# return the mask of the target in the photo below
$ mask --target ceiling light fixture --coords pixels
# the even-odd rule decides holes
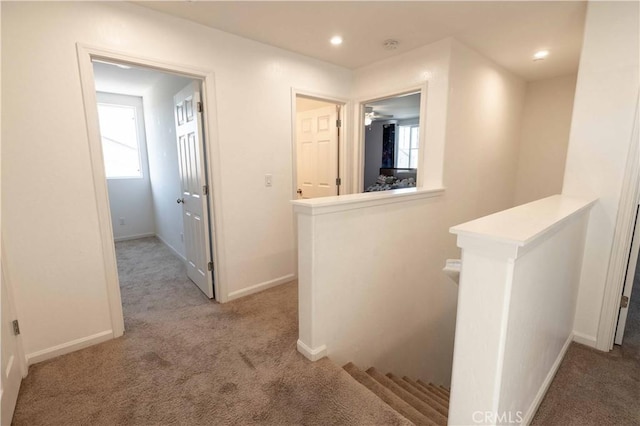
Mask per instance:
[[[383,44],[384,48],[388,50],[393,50],[397,49],[399,42],[396,40],[392,39],[388,39],[383,42]]]
[[[331,44],[336,46],[342,44],[343,40],[344,39],[340,36],[338,35],[331,37],[330,42]]]
[[[533,60],[536,61],[545,59],[549,54],[549,51],[547,50],[540,50],[535,53],[533,57]]]

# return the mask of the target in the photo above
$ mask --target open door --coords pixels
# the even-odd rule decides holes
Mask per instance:
[[[297,169],[297,191],[300,198],[313,198],[338,195],[338,107],[335,105],[325,107],[297,113],[296,133]]]
[[[177,201],[182,207],[184,222],[184,237],[187,265],[187,276],[210,298],[214,298],[213,283],[213,266],[209,214],[207,199],[209,192],[206,176],[205,157],[202,120],[202,105],[198,82],[192,82],[174,96],[177,144],[179,160],[179,169],[182,193]]]
[[[6,279],[6,272],[4,263],[1,267],[1,295],[0,293],[1,305],[2,335],[0,343],[1,347],[1,363],[2,373],[0,383],[0,400],[1,398],[0,419],[1,425],[10,425],[14,411],[22,378],[26,373],[19,338],[14,329],[14,323],[16,319],[12,295]]]
[[[636,209],[636,218],[632,240],[631,250],[627,269],[626,273],[617,325],[614,343],[620,345],[622,344],[625,330],[629,307],[636,271],[638,264],[638,259],[640,252],[640,204]],[[636,295],[636,297],[640,297],[640,295]]]

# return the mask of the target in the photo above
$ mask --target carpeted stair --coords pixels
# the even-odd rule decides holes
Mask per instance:
[[[352,363],[348,363],[343,368],[359,382],[370,390],[391,407],[416,425],[438,425],[447,426],[449,391],[443,387],[425,383],[419,380],[414,381],[406,377],[400,378],[390,373],[385,376],[373,367],[369,368],[366,372],[361,370]]]

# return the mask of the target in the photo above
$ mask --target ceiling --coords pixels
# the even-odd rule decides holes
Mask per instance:
[[[143,96],[148,90],[162,79],[174,78],[172,79],[183,80],[184,86],[191,80],[187,78],[165,73],[160,71],[139,67],[130,67],[126,69],[121,68],[116,65],[98,62],[94,62],[93,65],[96,91],[101,92],[121,94],[133,96]]]
[[[404,119],[415,118],[419,116],[420,104],[420,93],[413,94],[383,99],[373,102],[369,102],[365,105],[368,107],[372,107],[375,112],[382,115],[393,115],[389,118],[400,120]]]
[[[453,37],[478,51],[528,81],[569,74],[577,72],[587,2],[579,1],[411,1],[407,2],[389,1],[138,1],[139,5],[186,19],[244,37],[316,58],[348,68],[355,69],[448,37]],[[543,61],[532,62],[533,52],[546,48],[552,53]],[[345,39],[341,46],[332,46],[328,40],[337,33]],[[388,39],[398,40],[399,44],[395,50],[384,49],[383,42]]]

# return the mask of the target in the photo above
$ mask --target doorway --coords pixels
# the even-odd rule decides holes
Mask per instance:
[[[178,158],[174,170],[178,177],[178,192],[171,191],[171,207],[177,208],[183,220],[184,257],[185,263],[205,278],[207,285],[203,286],[189,273],[190,286],[197,285],[205,296],[222,302],[227,301],[221,279],[223,262],[217,246],[222,245],[217,210],[219,202],[216,180],[212,178],[214,170],[217,174],[220,167],[217,155],[208,153],[210,149],[216,154],[218,149],[215,132],[209,132],[215,125],[215,107],[213,87],[213,74],[185,67],[158,62],[111,51],[106,51],[77,44],[95,188],[99,227],[103,251],[106,280],[113,336],[118,337],[124,333],[123,301],[118,276],[115,247],[114,228],[121,223],[120,216],[112,217],[109,199],[109,190],[98,110],[98,92],[107,92],[140,97],[140,93],[130,93],[133,87],[145,83],[150,86],[171,80],[176,84],[169,95],[147,103],[165,112],[150,120],[146,100],[149,96],[142,95],[148,146],[149,175],[152,181],[151,188],[162,188],[162,183],[153,184],[154,170],[162,170],[153,166],[151,153],[156,152],[160,158]],[[131,90],[117,92],[99,85],[95,78],[96,66],[107,66],[112,76],[124,72],[145,74],[144,78],[125,80],[124,87]],[[164,128],[164,132],[171,134],[171,148],[154,152],[152,146],[158,139],[157,135],[152,136],[154,126]],[[186,217],[191,217],[196,222],[191,227],[184,223]],[[173,253],[177,255],[178,249],[171,243]],[[157,231],[161,221],[154,218]],[[197,246],[199,250],[189,250],[190,245]],[[186,126],[184,133],[179,129],[182,124]],[[125,216],[124,226],[130,223]]]
[[[340,195],[345,194],[341,169],[343,161],[341,157],[342,145],[344,103],[299,94],[295,94],[294,113],[295,117],[294,146],[294,186],[297,199],[305,199]]]
[[[206,170],[200,81],[151,69],[102,60],[93,62],[98,114],[114,241],[133,240],[148,237],[156,237],[185,262],[187,276],[209,298],[214,298],[213,281],[213,268],[209,213],[206,197],[208,193]]]

